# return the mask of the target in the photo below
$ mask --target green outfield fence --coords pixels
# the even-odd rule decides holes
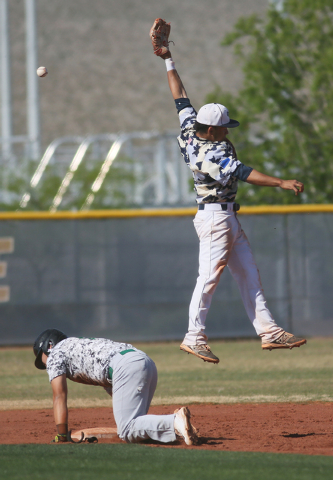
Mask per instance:
[[[187,327],[188,306],[195,283],[198,269],[198,242],[193,225],[194,207],[180,209],[114,210],[67,212],[0,212],[0,344],[26,344],[32,341],[41,330],[51,327],[60,328],[70,335],[87,336],[105,336],[119,341],[181,339]],[[239,213],[241,222],[252,246],[259,269],[269,308],[280,325],[296,334],[312,336],[333,334],[332,294],[333,262],[331,251],[333,236],[333,205],[295,205],[242,207]],[[207,323],[209,337],[254,337],[254,330],[246,316],[236,284],[227,270],[223,275],[213,300]]]

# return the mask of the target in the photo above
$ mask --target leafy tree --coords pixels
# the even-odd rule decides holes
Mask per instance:
[[[231,139],[236,145],[239,159],[244,163],[270,175],[279,176],[286,179],[296,178],[305,183],[305,193],[296,197],[293,193],[281,195],[278,189],[256,187],[240,182],[238,199],[248,204],[279,203],[333,203],[333,133],[333,0],[286,0],[272,2],[264,19],[254,15],[239,20],[231,33],[225,36],[222,42],[223,47],[233,45],[235,54],[241,62],[244,74],[244,84],[238,95],[234,96],[217,88],[207,98],[207,102],[218,102],[228,106],[231,117],[239,119],[241,127],[232,131]]]

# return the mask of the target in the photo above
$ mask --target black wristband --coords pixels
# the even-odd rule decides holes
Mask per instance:
[[[68,424],[58,424],[57,426],[56,424],[57,431],[59,435],[63,436],[67,436],[68,430]]]
[[[68,434],[58,434],[54,437],[56,438],[52,441],[55,443],[62,443],[67,442],[69,441],[68,436]]]

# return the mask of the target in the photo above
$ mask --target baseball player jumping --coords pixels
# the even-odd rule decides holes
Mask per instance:
[[[164,443],[174,442],[177,436],[183,437],[187,445],[197,445],[198,439],[196,429],[191,425],[189,408],[185,407],[176,410],[174,414],[164,415],[147,415],[148,410],[157,385],[157,372],[155,364],[148,355],[129,344],[116,342],[102,338],[91,339],[85,338],[68,337],[58,329],[48,329],[40,334],[34,343],[35,365],[38,369],[47,370],[53,393],[53,399],[54,417],[57,430],[55,442],[66,442],[72,440],[68,430],[67,379],[80,383],[91,385],[102,386],[113,399],[113,411],[119,437],[128,443],[135,443],[145,439],[151,439]]]
[[[209,362],[218,363],[219,359],[213,354],[207,343],[205,332],[205,323],[214,292],[224,269],[227,265],[238,285],[246,311],[257,333],[262,338],[262,349],[293,348],[305,344],[306,340],[286,332],[276,324],[266,304],[258,270],[247,238],[242,229],[236,214],[240,207],[235,201],[239,180],[255,185],[277,187],[294,191],[296,195],[304,191],[304,184],[296,180],[284,180],[266,175],[241,163],[237,158],[235,148],[227,137],[229,128],[239,127],[239,122],[230,118],[228,110],[224,105],[215,103],[204,105],[197,113],[191,104],[177,71],[169,49],[170,24],[159,18],[153,24],[150,34],[155,54],[165,60],[169,86],[179,114],[181,131],[178,141],[183,158],[193,174],[198,211],[193,222],[200,240],[199,261],[199,274],[190,305],[189,312],[189,327],[180,349]]]

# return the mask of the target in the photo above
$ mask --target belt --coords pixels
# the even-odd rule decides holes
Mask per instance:
[[[121,355],[124,355],[130,352],[134,352],[137,350],[131,349],[126,349],[128,350],[124,350],[120,352],[117,352]],[[108,377],[111,381],[112,380],[113,372],[113,371],[112,367],[109,367],[108,370]]]
[[[230,205],[230,202],[229,204],[227,203],[220,204],[216,203],[208,203],[204,204],[199,204],[198,206],[198,210],[220,210],[227,211],[228,209],[228,205]],[[232,210],[236,212],[237,211],[240,209],[240,205],[236,203],[233,203],[232,206]]]

